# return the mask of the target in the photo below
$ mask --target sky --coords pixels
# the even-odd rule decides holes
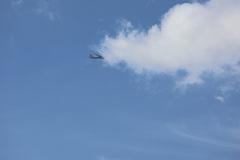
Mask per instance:
[[[239,160],[240,156],[240,70],[239,65],[240,53],[240,32],[239,28],[240,8],[239,0],[212,0],[208,1],[172,0],[100,0],[0,0],[0,160],[7,160],[113,160],[216,160]],[[105,60],[95,60],[89,59],[89,53],[98,52],[104,56]]]

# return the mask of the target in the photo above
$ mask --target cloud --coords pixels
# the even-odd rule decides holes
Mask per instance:
[[[12,0],[12,5],[15,6],[21,5],[24,1],[22,0],[14,0],[13,2]]]
[[[104,156],[100,156],[96,158],[98,159],[96,160],[110,160]]]
[[[13,0],[11,3],[14,8],[20,9],[20,10],[23,14],[25,10],[26,11],[32,14],[32,13],[36,15],[45,17],[46,18],[51,21],[53,21],[58,20],[59,16],[58,7],[59,0],[36,0],[32,2],[31,1],[19,0]]]
[[[39,1],[37,6],[39,6],[33,11],[39,15],[41,15],[47,17],[50,21],[54,21],[55,20],[59,17],[56,11],[56,6],[58,2],[57,0],[48,0],[50,1],[45,0],[41,0]]]
[[[202,3],[195,2],[179,4],[173,7],[161,18],[161,22],[150,27],[148,30],[144,31],[134,28],[130,22],[124,22],[122,29],[118,32],[116,36],[110,36],[106,35],[95,51],[102,53],[105,58],[107,63],[111,65],[124,64],[135,72],[140,74],[145,73],[162,74],[167,74],[176,76],[179,71],[186,71],[187,74],[181,82],[181,84],[195,84],[203,82],[203,76],[210,73],[213,75],[225,75],[227,70],[232,70],[234,73],[239,75],[240,71],[239,67],[240,53],[240,0],[209,0],[208,2]]]
[[[225,98],[222,96],[215,96],[215,99],[221,103],[224,103],[225,102]]]
[[[113,158],[115,159],[111,158],[105,156],[97,156],[96,159],[99,160],[120,160],[118,159]]]
[[[222,134],[225,135],[226,138],[225,139],[213,138],[213,136],[204,136],[198,135],[189,130],[192,128],[187,127],[184,129],[185,128],[180,128],[174,125],[166,125],[166,126],[171,132],[180,137],[188,139],[201,143],[219,147],[227,148],[240,151],[239,145],[239,141],[235,141],[237,140],[236,134],[239,130],[239,128],[230,129],[227,127],[223,127],[224,130],[221,130]],[[228,139],[229,138],[231,139]]]
[[[235,150],[239,150],[239,145],[234,143],[223,141],[212,138],[207,137],[203,137],[195,135],[193,135],[193,134],[178,130],[173,131],[178,135],[185,138],[193,140],[198,142],[205,143],[221,147],[230,148]]]

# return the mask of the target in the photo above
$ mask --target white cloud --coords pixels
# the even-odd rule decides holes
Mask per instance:
[[[221,103],[224,103],[225,102],[225,98],[222,96],[215,96],[215,99]]]
[[[179,135],[179,136],[194,140],[195,141],[202,142],[200,143],[205,143],[221,147],[230,148],[235,150],[239,150],[239,145],[237,144],[225,141],[223,141],[216,139],[207,137],[203,137],[195,135],[193,135],[193,134],[178,130],[174,130],[175,134]]]
[[[224,134],[226,138],[224,139],[217,138],[210,134],[209,133],[209,129],[207,132],[208,134],[204,136],[199,134],[197,134],[192,131],[193,129],[186,125],[185,128],[178,127],[182,125],[181,124],[175,125],[171,125],[167,124],[166,127],[173,133],[183,138],[190,139],[197,142],[202,143],[203,143],[219,147],[228,148],[235,150],[240,150],[239,145],[239,141],[237,141],[237,139],[239,136],[237,138],[236,134],[239,130],[239,128],[231,128],[224,126],[223,125],[221,129],[220,130],[223,136]]]
[[[23,0],[14,0],[13,2],[12,0],[12,5],[15,6],[21,5],[23,2]]]
[[[113,158],[115,159],[111,158],[105,156],[99,156],[95,159],[100,160],[120,160],[118,159]]]
[[[35,0],[34,2],[30,3],[29,1],[21,0],[13,0],[11,3],[14,8],[18,8],[19,10],[23,12],[25,8],[25,10],[31,10],[30,14],[31,13],[32,13],[36,14],[40,16],[44,16],[46,18],[51,21],[54,21],[59,19],[58,6],[59,0]],[[20,6],[26,6],[21,8],[20,7]]]
[[[173,7],[165,14],[161,20],[161,24],[155,24],[146,31],[142,31],[133,28],[129,22],[123,28],[115,37],[106,36],[97,49],[97,52],[103,54],[108,64],[113,65],[124,63],[131,69],[138,73],[143,73],[148,72],[156,74],[161,73],[174,75],[180,70],[185,70],[188,74],[182,82],[184,84],[192,84],[202,82],[202,75],[205,73],[212,73],[215,75],[223,75],[228,68],[235,71],[236,75],[240,73],[239,67],[240,53],[240,0],[211,0],[205,3],[198,3],[196,2],[180,4]]]
[[[96,160],[110,160],[104,156],[100,156],[96,158],[98,159]]]
[[[56,6],[58,2],[57,0],[48,0],[50,1],[45,0],[42,0],[38,1],[38,8],[34,10],[37,14],[42,15],[46,17],[51,21],[53,21],[57,19],[59,17],[56,11]]]

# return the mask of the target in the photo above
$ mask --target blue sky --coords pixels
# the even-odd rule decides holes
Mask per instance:
[[[155,0],[123,0],[119,1],[105,0],[100,1],[94,0],[1,0],[0,5],[0,103],[0,160],[77,160],[81,159],[90,160],[177,160],[181,159],[190,160],[238,160],[240,156],[240,115],[239,83],[235,75],[222,78],[215,78],[209,75],[204,77],[205,82],[201,84],[195,84],[185,88],[176,86],[176,77],[168,74],[136,74],[126,67],[122,67],[118,65],[112,66],[101,61],[94,61],[88,58],[88,54],[101,42],[106,35],[115,36],[120,27],[119,23],[124,20],[130,21],[138,30],[146,30],[153,25],[159,23],[161,17],[175,5],[190,1],[178,0],[159,1]]]

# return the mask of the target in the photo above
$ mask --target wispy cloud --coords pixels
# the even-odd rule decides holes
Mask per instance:
[[[156,1],[154,0],[146,0],[146,7],[148,7],[154,3]]]
[[[46,17],[51,21],[57,20],[59,17],[58,13],[56,11],[56,6],[55,6],[57,1],[49,0],[50,1],[44,0],[40,0],[38,3],[37,8],[33,10],[37,13],[37,14],[42,15]]]
[[[225,98],[222,96],[215,96],[215,99],[221,103],[224,103],[225,102]]]
[[[60,0],[37,0],[30,2],[32,1],[18,0],[13,0],[11,3],[13,8],[18,9],[19,9],[20,12],[25,13],[36,14],[34,15],[42,16],[46,18],[51,21],[54,21],[59,19],[58,5]]]
[[[95,159],[100,160],[108,160],[110,159],[104,156],[99,156]]]
[[[155,74],[162,73],[173,75],[177,74],[179,70],[184,70],[188,72],[181,84],[194,84],[203,82],[202,76],[206,73],[211,73],[214,75],[224,75],[227,70],[234,70],[234,73],[240,74],[239,63],[240,57],[240,0],[209,0],[208,2],[202,3],[195,2],[176,5],[167,12],[163,17],[160,24],[155,24],[146,31],[142,31],[134,28],[129,21],[126,23],[115,37],[106,36],[96,51],[104,55],[107,63],[113,65],[123,63],[135,72],[140,73],[150,72]]]
[[[200,143],[204,143],[209,145],[213,145],[214,146],[227,148],[235,150],[240,150],[239,146],[239,142],[234,143],[231,141],[223,140],[211,137],[202,136],[198,135],[197,134],[192,132],[185,128],[186,129],[181,129],[175,126],[167,125],[167,128],[171,131],[178,136],[195,141]],[[228,136],[232,136],[232,133],[230,132],[223,131],[223,134],[227,134]],[[234,137],[236,136],[235,134]]]
[[[96,160],[119,160],[121,159],[112,158],[104,156],[98,156],[97,155]]]
[[[13,6],[17,6],[23,4],[24,1],[22,0],[13,0],[12,3]]]

